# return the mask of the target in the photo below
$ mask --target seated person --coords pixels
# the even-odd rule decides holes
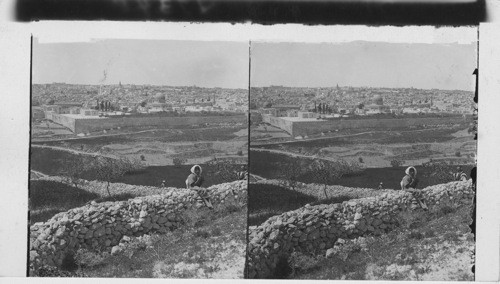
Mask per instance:
[[[207,190],[201,187],[204,181],[204,179],[202,175],[202,170],[200,166],[198,165],[194,165],[191,169],[191,174],[187,177],[186,182],[186,187],[189,189],[195,190],[198,194],[201,200],[208,208],[213,209],[213,207],[208,197]]]
[[[421,192],[417,190],[416,190],[418,183],[417,175],[417,171],[414,167],[410,166],[405,171],[406,175],[403,178],[400,184],[401,185],[401,189],[404,190],[411,192],[414,197],[414,199],[412,202],[414,206],[412,207],[416,207],[417,202],[424,210],[427,210],[428,208],[424,201],[424,200],[421,199]]]

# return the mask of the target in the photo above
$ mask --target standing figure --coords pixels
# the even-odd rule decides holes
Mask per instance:
[[[418,205],[425,210],[429,209],[422,198],[422,194],[421,191],[416,189],[418,184],[417,174],[417,170],[414,167],[410,166],[405,171],[406,175],[403,178],[400,184],[401,184],[401,189],[406,191],[411,192],[414,198],[412,201],[412,207],[414,208],[418,207]]]
[[[186,182],[186,187],[189,189],[195,190],[198,194],[198,205],[201,207],[204,203],[208,208],[213,209],[213,207],[209,199],[207,189],[201,187],[204,181],[204,179],[202,175],[202,170],[200,166],[198,165],[194,165],[191,169],[191,174],[187,177]]]

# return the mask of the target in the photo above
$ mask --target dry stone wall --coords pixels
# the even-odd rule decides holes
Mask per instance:
[[[118,245],[123,237],[139,236],[151,233],[162,233],[179,228],[184,224],[186,210],[195,208],[198,196],[195,191],[186,189],[175,189],[163,194],[138,197],[124,201],[114,202],[92,203],[82,207],[72,209],[66,212],[59,213],[45,223],[35,223],[30,229],[30,271],[36,271],[41,264],[58,267],[62,264],[65,257],[80,248],[85,248],[102,251],[111,251],[112,247]],[[208,188],[211,200],[214,205],[232,202],[236,204],[246,204],[246,198],[247,180],[215,185]]]
[[[413,197],[411,193],[404,191],[391,191],[378,196],[352,200],[336,204],[311,206],[307,205],[301,208],[272,217],[259,226],[249,227],[247,272],[248,278],[268,278],[272,276],[280,258],[287,257],[294,251],[317,254],[325,253],[327,249],[332,248],[338,239],[351,239],[370,234],[379,235],[397,226],[397,217],[401,212],[415,209],[412,205]],[[439,205],[448,205],[454,207],[472,204],[474,195],[471,181],[465,182],[454,182],[428,187],[422,190],[423,196],[430,210]]]

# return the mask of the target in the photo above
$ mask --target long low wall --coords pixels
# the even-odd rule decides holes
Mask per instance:
[[[75,132],[75,120],[74,118],[59,114],[52,112],[45,112],[45,118],[63,126],[69,129],[74,132]]]
[[[97,118],[81,119],[53,113],[47,113],[46,118],[51,120],[68,128],[75,133],[83,133],[99,131],[118,127],[145,126],[159,126],[164,127],[188,125],[196,125],[204,123],[247,123],[247,115],[215,116],[176,117],[149,116],[145,117],[119,117]]]
[[[139,236],[150,233],[164,233],[182,226],[186,218],[185,214],[187,210],[191,209],[195,210],[198,195],[195,191],[186,189],[171,189],[166,194],[138,197],[127,201],[95,203],[59,213],[45,223],[36,223],[30,227],[30,273],[34,273],[41,265],[60,267],[67,255],[74,252],[80,247],[102,251],[111,251],[112,247],[118,245],[123,236]],[[246,204],[246,197],[247,181],[236,181],[229,183],[215,185],[208,188],[211,200],[214,205],[232,202],[236,204]]]
[[[320,253],[324,254],[328,248],[332,248],[339,238],[351,239],[370,234],[379,235],[397,226],[397,218],[400,212],[415,209],[412,204],[413,199],[411,193],[404,191],[394,191],[378,196],[352,200],[337,204],[326,205],[308,206],[272,217],[258,227],[249,227],[249,235],[247,269],[247,277],[252,278],[268,278],[272,276],[280,258],[287,258],[294,251],[316,254]],[[454,182],[428,187],[422,190],[424,198],[431,211],[436,205],[448,205],[455,207],[472,204],[474,196],[471,180],[466,182]]]
[[[362,119],[346,119],[324,120],[292,121],[279,117],[275,117],[268,115],[263,115],[263,121],[281,129],[289,133],[294,137],[301,135],[303,136],[307,135],[316,134],[323,132],[345,129],[368,128],[381,128],[385,129],[396,128],[403,128],[411,126],[428,125],[433,125],[454,124],[466,122],[467,120],[462,117],[449,117],[437,118],[433,117],[411,118],[384,118]]]

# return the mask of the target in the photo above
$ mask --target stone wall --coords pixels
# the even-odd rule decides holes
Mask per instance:
[[[74,132],[75,128],[75,119],[71,117],[66,116],[52,112],[45,112],[45,118],[63,126],[69,129]]]
[[[60,266],[66,256],[81,248],[110,252],[114,246],[118,245],[123,236],[139,236],[151,233],[162,233],[179,228],[185,223],[187,210],[196,208],[197,196],[196,191],[185,189],[174,189],[164,194],[138,197],[126,201],[93,203],[58,214],[46,222],[33,224],[30,229],[30,272],[36,271],[40,265]],[[211,200],[214,206],[223,203],[246,204],[246,198],[247,180],[215,185],[208,188]]]
[[[292,121],[284,119],[280,117],[275,117],[268,115],[263,115],[263,121],[281,129],[292,135],[294,137],[301,135],[303,136],[341,129],[374,128],[381,128],[385,129],[396,128],[403,128],[412,126],[427,125],[440,125],[464,123],[468,121],[461,116],[445,117],[441,118],[433,117],[409,118],[388,118],[354,119],[315,120],[301,121]]]
[[[120,127],[129,127],[133,126],[137,127],[144,126],[154,126],[169,127],[187,125],[196,125],[204,123],[247,123],[248,116],[246,114],[223,116],[205,116],[183,117],[175,117],[157,116],[153,115],[149,116],[131,117],[126,116],[122,117],[92,118],[78,118],[66,116],[62,114],[47,112],[45,117],[68,128],[76,134],[81,133],[93,132],[108,129]]]
[[[327,249],[332,248],[338,238],[351,239],[370,234],[379,235],[396,227],[398,215],[402,212],[415,209],[412,205],[412,194],[405,191],[391,191],[378,196],[352,200],[337,204],[311,206],[307,205],[301,208],[272,217],[261,225],[249,228],[249,236],[247,268],[248,278],[271,278],[280,258],[287,257],[294,251],[300,251],[314,254],[325,253]],[[430,210],[439,205],[448,205],[455,207],[472,204],[474,195],[471,181],[465,182],[454,182],[428,187],[422,190],[423,196]]]

